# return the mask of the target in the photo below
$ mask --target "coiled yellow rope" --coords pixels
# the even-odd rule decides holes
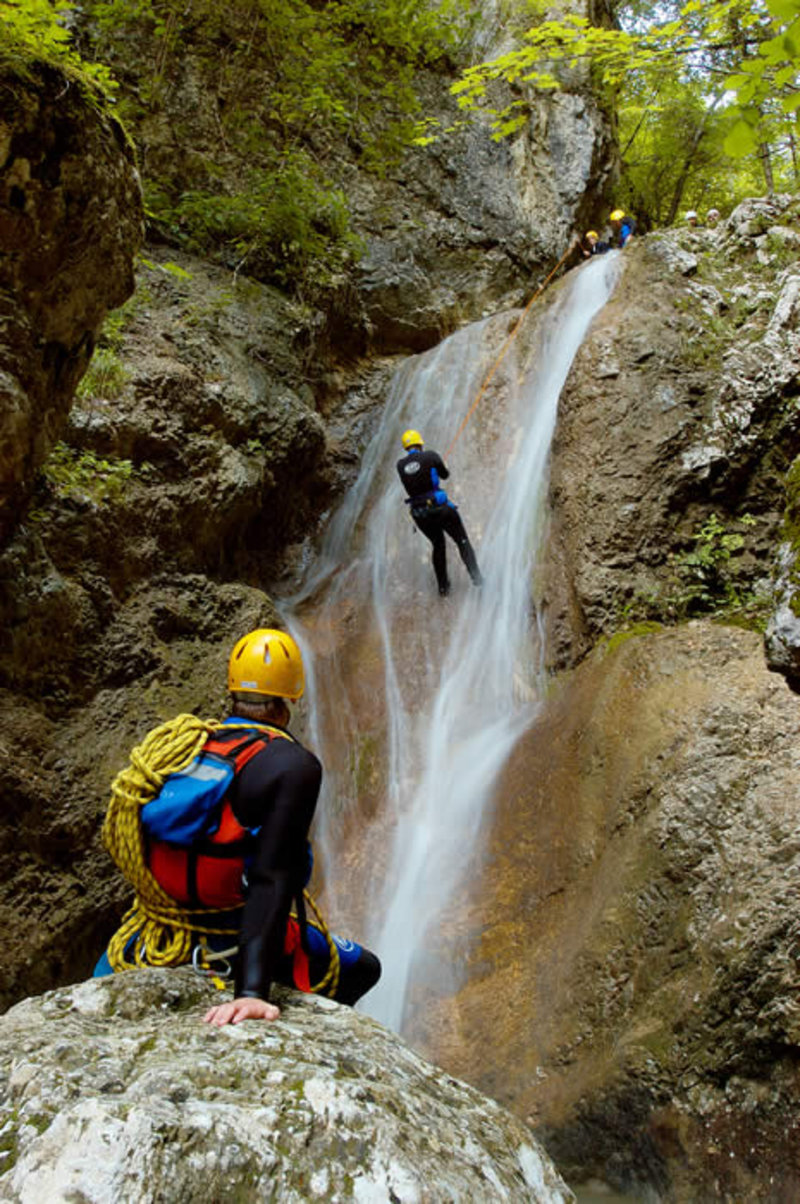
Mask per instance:
[[[174,966],[190,961],[193,937],[197,935],[236,935],[238,928],[210,927],[203,920],[224,910],[235,911],[240,907],[189,910],[178,907],[152,875],[146,863],[140,813],[142,807],[156,796],[168,776],[187,767],[201,751],[210,735],[224,726],[216,720],[202,720],[191,714],[182,714],[152,730],[130,754],[130,763],[117,776],[112,784],[110,800],[102,831],[103,841],[112,858],[135,891],[134,901],[108,945],[107,956],[114,972],[145,966]],[[335,994],[339,982],[340,963],[338,950],[311,895],[304,890],[304,897],[313,911],[327,942],[330,955],[327,973],[311,990],[316,993]],[[225,730],[252,729],[250,724],[225,724]],[[128,944],[134,936],[133,961],[127,960],[125,953]]]

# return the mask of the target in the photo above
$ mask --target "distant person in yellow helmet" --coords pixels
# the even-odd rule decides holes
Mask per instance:
[[[178,909],[193,912],[207,948],[227,949],[235,938],[215,931],[239,926],[238,951],[233,958],[233,1000],[213,1006],[203,1018],[216,1027],[249,1019],[276,1020],[280,1011],[268,998],[274,981],[306,991],[323,982],[335,957],[337,974],[322,992],[351,1005],[376,984],[381,971],[377,957],[357,944],[328,934],[305,917],[303,894],[313,864],[308,836],[323,775],[319,760],[289,733],[290,704],[304,693],[304,669],[300,650],[288,632],[261,627],[240,638],[230,654],[228,672],[231,715],[207,740],[195,762],[166,778],[157,796],[139,809],[148,871]],[[139,931],[130,937],[128,964],[139,954],[146,965],[148,947]],[[110,963],[111,945],[95,967],[95,977],[126,967]]]
[[[613,233],[613,245],[623,249],[636,232],[636,221],[622,209],[618,208],[612,211],[609,218]]]
[[[600,240],[598,232],[592,230],[587,231],[581,244],[581,252],[585,259],[594,255],[606,253],[611,249],[610,244],[606,241]]]
[[[475,555],[457,508],[440,487],[440,481],[449,478],[449,471],[439,455],[433,450],[424,450],[423,438],[417,430],[409,429],[402,435],[402,444],[406,454],[397,462],[397,471],[408,495],[406,499],[414,523],[432,544],[432,561],[440,596],[448,596],[451,587],[448,574],[445,533],[456,543],[462,560],[475,586],[480,586],[483,581]]]

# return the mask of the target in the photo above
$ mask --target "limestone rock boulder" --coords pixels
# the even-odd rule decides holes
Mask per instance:
[[[392,1201],[411,1204],[426,1200],[525,1201],[562,1204],[574,1199],[527,1128],[499,1105],[420,1058],[377,1024],[331,1001],[284,993],[282,1019],[271,1025],[251,1021],[217,1031],[200,1022],[205,1009],[220,998],[214,988],[188,970],[142,971],[85,983],[18,1004],[0,1020],[0,1198],[9,1201],[151,1202],[166,1200]]]
[[[0,473],[0,542],[7,539],[39,465],[60,433],[78,383],[92,355],[98,330],[107,312],[124,301],[134,291],[133,258],[142,238],[143,207],[133,150],[119,123],[95,97],[87,96],[75,79],[44,63],[30,63],[24,77],[7,64],[2,73],[3,109],[0,121]]]

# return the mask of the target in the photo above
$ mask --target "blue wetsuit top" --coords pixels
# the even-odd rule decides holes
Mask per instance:
[[[621,221],[618,238],[620,248],[624,247],[629,238],[635,233],[636,225],[634,219],[627,215]]]

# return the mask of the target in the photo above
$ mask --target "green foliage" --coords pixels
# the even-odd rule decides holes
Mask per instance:
[[[515,130],[526,117],[528,101],[520,92],[525,87],[543,91],[585,83],[591,73],[595,85],[620,112],[620,143],[627,167],[623,193],[617,198],[654,222],[674,221],[682,200],[696,208],[705,203],[723,207],[733,191],[733,201],[752,189],[772,191],[782,171],[797,183],[797,114],[800,109],[800,0],[665,0],[654,6],[627,0],[616,6],[620,27],[596,28],[585,18],[569,12],[556,21],[546,0],[530,0],[528,7],[534,19],[514,49],[492,61],[468,68],[453,90],[465,110],[480,109],[491,117],[497,138]],[[517,95],[498,104],[493,98],[496,83],[511,84]],[[741,179],[725,180],[731,170],[730,155],[748,164]]]
[[[145,267],[150,270],[164,273],[180,280],[188,281],[192,279],[192,273],[179,265],[170,261],[160,264],[142,255],[138,256],[140,263]]]
[[[116,84],[109,70],[104,64],[87,62],[74,48],[67,22],[75,5],[62,0],[0,0],[0,64],[12,68],[25,77],[29,75],[30,60],[40,60],[57,65],[91,89],[98,87],[107,98],[114,93]]]
[[[473,0],[232,0],[227,6],[211,0],[84,0],[85,30],[97,58],[117,64],[124,83],[118,105],[133,128],[153,129],[152,117],[163,111],[175,133],[176,155],[144,156],[144,184],[148,217],[162,235],[192,249],[217,250],[225,261],[261,278],[308,293],[337,284],[359,250],[350,232],[344,194],[339,186],[341,149],[344,144],[362,168],[381,174],[393,168],[412,139],[420,107],[416,84],[420,69],[444,63],[460,52],[478,15]],[[194,80],[202,80],[204,115],[217,121],[216,135],[202,137],[181,110],[185,62]]]
[[[728,531],[716,514],[712,513],[693,536],[694,548],[690,551],[672,556],[673,563],[680,585],[678,591],[670,601],[682,618],[700,613],[741,608],[753,600],[741,595],[729,570],[731,558],[744,547],[744,536],[738,531]],[[752,527],[756,521],[751,515],[744,515],[738,521],[738,525],[744,528]]]
[[[131,460],[121,459],[114,460],[102,458],[90,451],[79,451],[63,443],[57,443],[51,452],[42,469],[43,478],[57,497],[87,501],[97,504],[118,498],[135,472]]]
[[[228,196],[190,190],[182,195],[170,216],[185,235],[190,249],[203,250],[221,246],[236,262],[237,268],[245,267],[256,276],[265,276],[285,286],[322,288],[332,283],[357,252],[359,245],[351,231],[345,198],[342,192],[314,179],[315,166],[301,155],[287,155],[276,170],[254,172],[248,190]]]
[[[131,301],[107,315],[94,353],[88,368],[77,389],[77,396],[81,399],[95,399],[112,397],[118,394],[127,380],[129,375],[119,356],[123,341],[124,329],[130,313]]]
[[[83,400],[91,399],[110,398],[118,394],[128,378],[128,373],[116,352],[110,348],[99,347],[95,352],[87,370],[77,389],[77,397]]]

